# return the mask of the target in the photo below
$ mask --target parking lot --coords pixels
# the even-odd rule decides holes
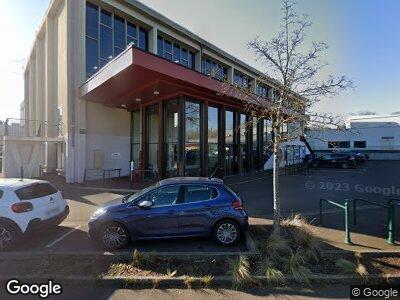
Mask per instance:
[[[354,169],[317,169],[307,175],[281,175],[281,201],[282,211],[284,215],[299,213],[308,217],[314,224],[318,224],[319,198],[325,198],[340,202],[346,199],[362,198],[385,204],[390,195],[400,198],[400,178],[397,173],[400,168],[400,161],[371,161]],[[59,227],[35,234],[30,236],[17,246],[16,251],[102,251],[99,247],[91,242],[87,236],[87,222],[91,214],[102,204],[120,197],[120,194],[86,189],[65,185],[62,189],[70,207],[70,215]],[[225,179],[232,188],[240,193],[244,201],[245,208],[251,217],[270,219],[272,215],[272,179],[270,174],[260,173],[252,176],[248,175]],[[124,251],[130,251],[136,248],[143,251],[184,252],[190,253],[213,252],[235,252],[247,250],[244,243],[232,248],[220,247],[213,242],[205,239],[182,239],[178,240],[136,242]],[[387,232],[386,221],[386,213],[383,209],[360,203],[357,226],[352,226],[352,231],[378,237],[385,237]],[[344,228],[343,213],[334,207],[327,207],[324,214],[324,227],[341,230]],[[395,229],[395,237],[400,240],[399,225]],[[400,206],[396,211],[396,218],[400,221]]]

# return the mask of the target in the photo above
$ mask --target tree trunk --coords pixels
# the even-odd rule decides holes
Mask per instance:
[[[274,211],[273,220],[274,230],[278,231],[279,233],[281,217],[280,202],[279,176],[280,166],[280,159],[281,161],[279,144],[275,145],[274,144],[274,149],[273,154],[274,152],[273,163],[273,205]]]

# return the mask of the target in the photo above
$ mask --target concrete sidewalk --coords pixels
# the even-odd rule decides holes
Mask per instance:
[[[369,235],[356,232],[351,232],[351,239],[353,244],[347,244],[344,242],[345,236],[344,230],[331,228],[315,225],[311,225],[312,228],[315,234],[321,241],[321,251],[331,253],[337,251],[351,251],[367,253],[368,252],[400,252],[400,246],[395,246],[388,244],[386,238]],[[253,226],[260,226],[272,229],[273,223],[273,219],[254,218],[250,218],[250,224]]]

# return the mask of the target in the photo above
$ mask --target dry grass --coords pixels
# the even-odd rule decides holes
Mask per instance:
[[[192,289],[193,286],[196,282],[196,278],[189,276],[185,276],[184,281],[185,286],[189,289]]]
[[[211,285],[214,278],[214,276],[210,275],[205,275],[207,276],[203,276],[201,280],[202,284],[203,284],[204,288],[208,288]]]
[[[233,279],[233,286],[237,288],[241,287],[245,284],[251,282],[252,282],[252,277],[250,267],[250,263],[247,257],[243,256],[234,259],[230,259],[230,267]]]

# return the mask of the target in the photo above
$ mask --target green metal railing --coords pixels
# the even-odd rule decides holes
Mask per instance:
[[[399,202],[400,204],[400,199],[392,198],[391,197],[388,201],[388,206],[392,207],[391,208],[391,213],[390,218],[391,216],[391,221],[392,222],[388,223],[388,243],[392,245],[395,245],[394,233],[395,223],[395,204],[394,206],[393,202]],[[389,218],[389,213],[388,215],[388,220]],[[390,224],[390,229],[389,227]]]
[[[320,199],[319,208],[320,208],[319,215],[320,223],[322,226],[323,222],[322,206],[323,202],[325,202],[332,205],[340,208],[344,210],[345,220],[345,243],[348,244],[352,244],[350,236],[350,232],[349,215],[349,201],[347,200],[342,204],[335,202],[331,200],[324,199]]]
[[[356,225],[357,219],[357,212],[356,207],[357,209],[357,204],[359,201],[371,204],[380,207],[387,209],[387,223],[388,233],[387,242],[392,245],[396,244],[395,243],[394,238],[394,208],[393,204],[389,204],[387,205],[368,200],[357,198],[353,200],[353,224]]]

